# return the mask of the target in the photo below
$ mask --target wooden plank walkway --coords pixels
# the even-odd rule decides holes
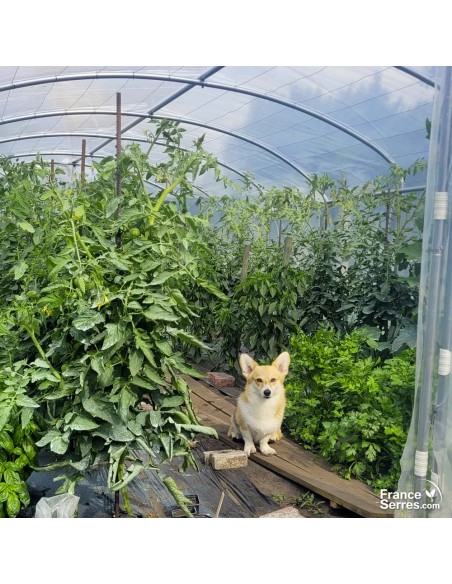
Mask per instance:
[[[338,505],[363,517],[378,518],[390,518],[393,514],[380,508],[380,500],[370,487],[355,479],[347,480],[338,475],[325,460],[304,449],[287,438],[283,439],[275,444],[277,455],[265,456],[259,453],[251,454],[251,459],[260,464],[329,500],[332,506]],[[222,442],[233,448],[237,448],[241,445],[227,436],[231,416],[235,407],[231,401],[206,385],[192,378],[184,376],[191,390],[193,405],[198,416],[202,422],[215,427]]]

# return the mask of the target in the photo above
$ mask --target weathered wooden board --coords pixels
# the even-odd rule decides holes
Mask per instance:
[[[287,438],[284,438],[275,445],[277,455],[265,456],[259,453],[251,454],[251,459],[258,463],[320,495],[326,499],[363,517],[386,518],[392,517],[392,513],[380,508],[380,498],[372,490],[369,486],[357,480],[346,480],[333,471],[327,461],[304,449]],[[220,439],[229,446],[237,448],[242,444],[233,440],[227,436],[231,415],[234,410],[234,404],[228,399],[199,381],[186,377],[187,382],[191,390],[193,405],[201,421],[214,426],[218,433]]]

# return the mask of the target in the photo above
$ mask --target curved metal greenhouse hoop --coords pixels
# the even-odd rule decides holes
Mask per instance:
[[[435,87],[435,82],[431,79],[409,67],[401,66],[396,66],[393,68],[395,68],[423,82],[431,87]]]
[[[260,92],[220,83],[211,82],[204,79],[193,79],[166,75],[131,73],[107,73],[100,72],[96,73],[73,74],[47,77],[15,82],[0,86],[0,92],[46,84],[85,80],[108,79],[121,79],[154,80],[173,83],[178,83],[188,86],[199,86],[242,94],[272,102],[305,114],[315,118],[344,132],[373,150],[386,161],[390,163],[396,163],[389,154],[360,133],[330,117],[315,110]],[[170,97],[172,101],[179,95],[175,95]],[[138,112],[136,117],[143,117]],[[156,109],[163,107],[159,105]],[[100,144],[99,149],[104,146]]]
[[[4,139],[0,139],[0,144],[31,139],[39,139],[59,137],[78,137],[82,138],[86,137],[97,138],[102,138],[114,140],[116,136],[104,134],[100,134],[79,132],[55,132],[57,133],[33,134],[12,137]],[[246,174],[227,164],[218,161],[218,164],[223,167],[238,175],[252,184],[259,190],[261,189],[256,183],[249,179]],[[138,142],[143,143],[149,143],[146,139],[122,137],[122,141]],[[8,158],[13,158],[23,156],[29,156],[39,154],[39,152],[33,152],[35,153],[17,154],[8,155]],[[88,157],[103,158],[105,156],[98,156],[89,154]],[[178,146],[178,149],[185,152],[189,150]],[[156,142],[156,145],[164,146],[166,145],[160,142]],[[76,162],[66,163],[69,165],[75,166]],[[52,155],[52,153],[45,153],[45,155]],[[55,156],[59,153],[55,152]],[[73,155],[76,156],[75,152]]]
[[[249,143],[267,152],[273,156],[279,159],[305,178],[309,180],[311,177],[310,173],[291,161],[290,159],[264,144],[241,134],[213,125],[182,117],[156,115],[152,114],[136,114],[132,112],[122,112],[121,116],[140,117],[141,121],[147,119],[157,119],[177,121],[190,125],[193,125],[228,135],[235,138]],[[59,111],[44,112],[41,114],[34,114],[1,120],[0,125],[33,119],[39,119],[49,117],[72,115],[107,115],[116,116],[116,111],[80,110],[76,110],[70,111],[63,110]],[[112,136],[103,143],[90,152],[91,155],[98,151],[105,145],[106,145],[116,138]],[[77,158],[74,163],[79,162],[80,158]],[[43,134],[42,137],[48,136],[48,134]]]

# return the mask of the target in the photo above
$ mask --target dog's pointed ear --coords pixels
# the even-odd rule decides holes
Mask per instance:
[[[249,355],[245,354],[241,354],[239,360],[239,361],[243,376],[247,379],[249,378],[252,372],[257,365],[257,364]]]
[[[272,366],[276,367],[284,376],[284,378],[287,374],[290,363],[290,356],[288,352],[283,352],[276,358],[272,364]]]

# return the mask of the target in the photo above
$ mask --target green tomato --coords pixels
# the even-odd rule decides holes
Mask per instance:
[[[141,231],[137,228],[133,228],[129,230],[129,232],[130,236],[136,238],[134,237],[139,237],[141,235]]]

